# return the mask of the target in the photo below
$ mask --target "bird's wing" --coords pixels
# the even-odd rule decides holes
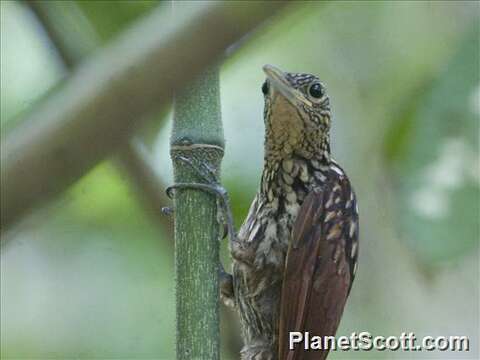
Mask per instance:
[[[287,254],[282,293],[279,335],[279,360],[290,360],[325,359],[329,351],[311,350],[307,352],[302,344],[297,344],[294,350],[289,350],[289,332],[298,331],[303,333],[308,331],[311,336],[334,336],[338,327],[354,276],[356,268],[358,229],[358,217],[355,196],[347,178],[337,174],[332,177],[321,190],[315,190],[308,194],[301,207],[294,225],[289,249]]]

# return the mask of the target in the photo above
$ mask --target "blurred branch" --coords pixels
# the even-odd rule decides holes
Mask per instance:
[[[118,162],[128,175],[145,207],[145,209],[151,216],[163,225],[163,230],[172,235],[172,224],[170,218],[162,212],[162,208],[167,205],[170,201],[165,194],[165,186],[152,165],[151,157],[143,143],[133,138],[129,143],[124,146],[118,153]]]
[[[73,1],[61,3],[49,1],[27,0],[26,3],[35,15],[44,29],[66,67],[71,71],[90,53],[98,47],[98,40],[95,30]],[[160,178],[155,172],[148,152],[140,141],[133,139],[124,145],[118,153],[118,164],[128,175],[147,212],[163,226],[163,231],[172,232],[171,220],[162,213],[162,209],[169,201],[164,193],[165,186]],[[77,31],[74,37],[71,30],[72,24],[77,24],[81,31]],[[70,19],[70,27],[65,22],[65,18]]]
[[[25,4],[29,7],[45,31],[53,46],[66,67],[71,71],[75,67],[84,59],[98,47],[99,40],[94,29],[78,7],[75,2],[69,1],[60,2],[56,1],[28,0],[24,0]]]
[[[160,7],[127,31],[112,44],[78,68],[59,93],[49,99],[21,125],[2,139],[1,166],[1,225],[2,231],[17,220],[33,207],[51,199],[65,189],[127,140],[149,114],[170,102],[172,92],[182,90],[188,82],[219,57],[226,47],[259,24],[284,2],[178,2],[174,19]]]

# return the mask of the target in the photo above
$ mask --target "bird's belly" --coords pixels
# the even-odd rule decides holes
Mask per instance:
[[[242,328],[245,345],[244,351],[248,351],[251,348],[261,348],[264,350],[270,350],[272,355],[276,354],[276,350],[278,345],[278,331],[282,281],[282,273],[272,269],[264,268],[260,270],[249,267],[243,264],[234,262],[233,270],[234,274],[234,291]],[[246,355],[244,358],[249,359]]]
[[[233,261],[234,292],[241,322],[246,352],[250,348],[261,348],[271,352],[272,360],[276,358],[278,343],[278,333],[283,275],[291,225],[290,222],[283,221],[272,223],[267,221],[265,226],[247,246],[255,248],[251,262]],[[259,359],[269,359],[269,356],[260,356]],[[248,239],[240,238],[241,243]],[[277,218],[283,219],[282,215]],[[245,355],[244,359],[249,359]]]

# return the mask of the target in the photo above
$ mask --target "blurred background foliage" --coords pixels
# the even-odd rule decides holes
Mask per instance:
[[[222,110],[227,146],[221,177],[231,194],[237,225],[241,224],[258,185],[263,159],[262,64],[270,63],[288,71],[317,73],[329,88],[335,116],[332,137],[334,155],[349,173],[358,195],[361,219],[361,247],[359,272],[338,334],[367,330],[376,335],[398,335],[406,330],[421,335],[469,335],[472,349],[467,353],[340,352],[331,354],[331,359],[374,358],[478,358],[479,320],[479,127],[480,105],[479,52],[479,2],[302,2],[291,6],[259,31],[226,59],[221,72]],[[82,178],[59,199],[37,211],[4,236],[1,257],[1,358],[141,358],[172,359],[174,355],[174,286],[171,229],[165,229],[145,210],[123,172],[106,161]],[[24,2],[1,1],[1,127],[3,135],[43,99],[57,90],[69,73],[35,17]],[[172,2],[134,1],[77,1],[56,3],[57,19],[79,47],[94,51],[87,39],[95,38],[95,47],[102,47],[158,5],[175,15]],[[161,114],[141,132],[155,159],[156,170],[168,185],[172,180],[168,148],[171,114]],[[224,338],[224,358],[235,358],[237,342]],[[167,126],[159,126],[167,116]],[[229,259],[224,248],[224,262]]]

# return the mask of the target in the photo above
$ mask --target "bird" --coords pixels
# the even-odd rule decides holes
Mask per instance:
[[[204,183],[177,183],[167,188],[167,195],[172,198],[176,189],[189,188],[208,192],[219,198],[219,222],[224,223],[232,262],[232,274],[227,273],[221,264],[219,271],[220,298],[225,305],[236,308],[240,321],[244,345],[240,353],[241,360],[325,360],[329,352],[324,342],[321,349],[306,350],[304,346],[290,346],[289,336],[292,332],[308,334],[318,337],[330,337],[336,334],[358,267],[359,214],[356,196],[348,176],[331,155],[330,134],[332,115],[329,97],[324,84],[313,74],[284,72],[270,64],[262,67],[267,77],[261,88],[264,98],[264,123],[265,127],[264,164],[259,188],[242,225],[237,234],[234,229],[233,218],[227,191],[220,185],[216,173],[206,164],[178,155],[177,159],[191,166]]]
[[[302,345],[290,349],[289,334],[295,331],[320,336],[335,336],[357,269],[359,222],[356,196],[349,179],[342,167],[332,157],[330,145],[330,132],[332,117],[330,102],[324,83],[313,74],[284,72],[270,64],[263,67],[266,79],[261,88],[265,102],[263,115],[265,128],[264,153],[264,165],[259,187],[245,220],[237,233],[228,241],[232,262],[232,274],[227,274],[221,287],[224,302],[234,306],[239,316],[244,344],[240,354],[242,360],[322,360],[328,356],[328,349],[306,351]]]

